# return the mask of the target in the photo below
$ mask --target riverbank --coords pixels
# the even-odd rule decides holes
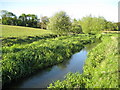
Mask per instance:
[[[83,48],[84,48],[84,45],[94,42],[94,41],[96,37],[95,35],[87,35],[81,34],[83,35],[68,36],[64,36],[53,39],[42,40],[34,42],[30,44],[20,45],[16,44],[12,46],[8,47],[3,47],[3,60],[1,61],[2,65],[2,79],[3,85],[6,84],[10,83],[14,80],[20,80],[20,78],[26,77],[35,72],[38,70],[43,69],[56,64],[63,62],[63,60],[66,60],[70,58],[73,53],[77,52]]]
[[[59,79],[60,80],[64,80],[64,76],[68,73],[70,72],[74,73],[78,72],[83,73],[83,68],[85,61],[87,57],[87,53],[98,44],[102,41],[98,39],[93,43],[85,45],[83,49],[81,50],[80,51],[80,52],[73,54],[71,58],[69,60],[65,60],[61,63],[45,69],[44,70],[40,70],[36,73],[35,73],[28,77],[21,79],[23,80],[15,81],[8,86],[7,90],[9,90],[9,88],[16,90],[22,88],[46,88],[50,85],[49,84]]]
[[[68,73],[66,76],[65,80],[61,81],[59,80],[53,83],[52,82],[48,88],[117,88],[119,87],[118,80],[119,79],[118,77],[119,73],[118,68],[118,57],[120,53],[120,50],[118,50],[118,46],[120,43],[118,41],[120,38],[117,34],[102,35],[102,42],[89,52],[88,57],[88,58],[85,63],[83,74],[77,73]]]

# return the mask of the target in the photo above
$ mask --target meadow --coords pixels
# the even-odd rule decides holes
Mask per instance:
[[[18,26],[2,25],[0,25],[0,26],[2,30],[2,37],[17,37],[30,36],[38,36],[43,35],[50,34],[53,33],[49,30],[46,30],[35,28],[26,27]]]

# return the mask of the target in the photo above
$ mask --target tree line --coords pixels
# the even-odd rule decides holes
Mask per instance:
[[[2,24],[7,25],[13,25],[20,26],[31,27],[45,29],[49,29],[53,31],[55,33],[60,35],[61,34],[79,33],[98,33],[105,30],[118,30],[118,22],[117,24],[106,20],[104,17],[94,17],[91,15],[84,17],[83,18],[78,20],[76,19],[72,19],[65,13],[67,12],[61,11],[56,13],[56,14],[49,18],[46,16],[44,16],[40,18],[36,17],[38,16],[34,14],[21,14],[21,15],[17,17],[14,13],[6,11],[7,10],[1,10],[0,15],[1,13],[2,20]]]
[[[71,20],[69,16],[65,13],[67,12],[61,11],[59,12],[54,15],[49,19],[49,24],[48,22],[47,28],[53,31],[57,34],[68,34],[72,32],[73,33],[90,33],[94,34],[99,33],[106,30],[118,30],[118,25],[115,23],[108,21],[103,17],[99,16],[100,17],[94,17],[91,15],[84,17],[81,19],[77,20],[75,19]]]
[[[44,16],[39,19],[37,16],[38,15],[32,14],[26,14],[24,13],[17,17],[14,13],[6,11],[7,10],[1,10],[0,15],[1,13],[2,20],[3,21],[1,21],[3,25],[10,25],[21,26],[30,27],[39,28],[46,29],[47,21],[48,23],[49,19],[47,16]]]

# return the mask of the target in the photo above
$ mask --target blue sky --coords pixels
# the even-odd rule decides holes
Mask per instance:
[[[0,9],[2,10],[6,10],[12,12],[18,16],[23,13],[29,14],[27,13],[33,14],[35,14],[39,17],[44,16],[52,17],[51,16],[55,14],[55,12],[62,11],[60,10],[66,11],[69,16],[73,19],[74,18],[80,19],[84,16],[90,15],[90,14],[94,16],[102,16],[104,17],[109,21],[117,22],[118,20],[118,4],[119,0],[0,0]]]

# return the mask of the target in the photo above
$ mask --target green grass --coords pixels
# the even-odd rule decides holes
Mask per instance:
[[[46,30],[35,28],[26,27],[18,26],[2,25],[0,25],[0,27],[2,30],[2,37],[16,37],[29,36],[38,36],[43,35],[50,34],[53,33],[49,30]]]

